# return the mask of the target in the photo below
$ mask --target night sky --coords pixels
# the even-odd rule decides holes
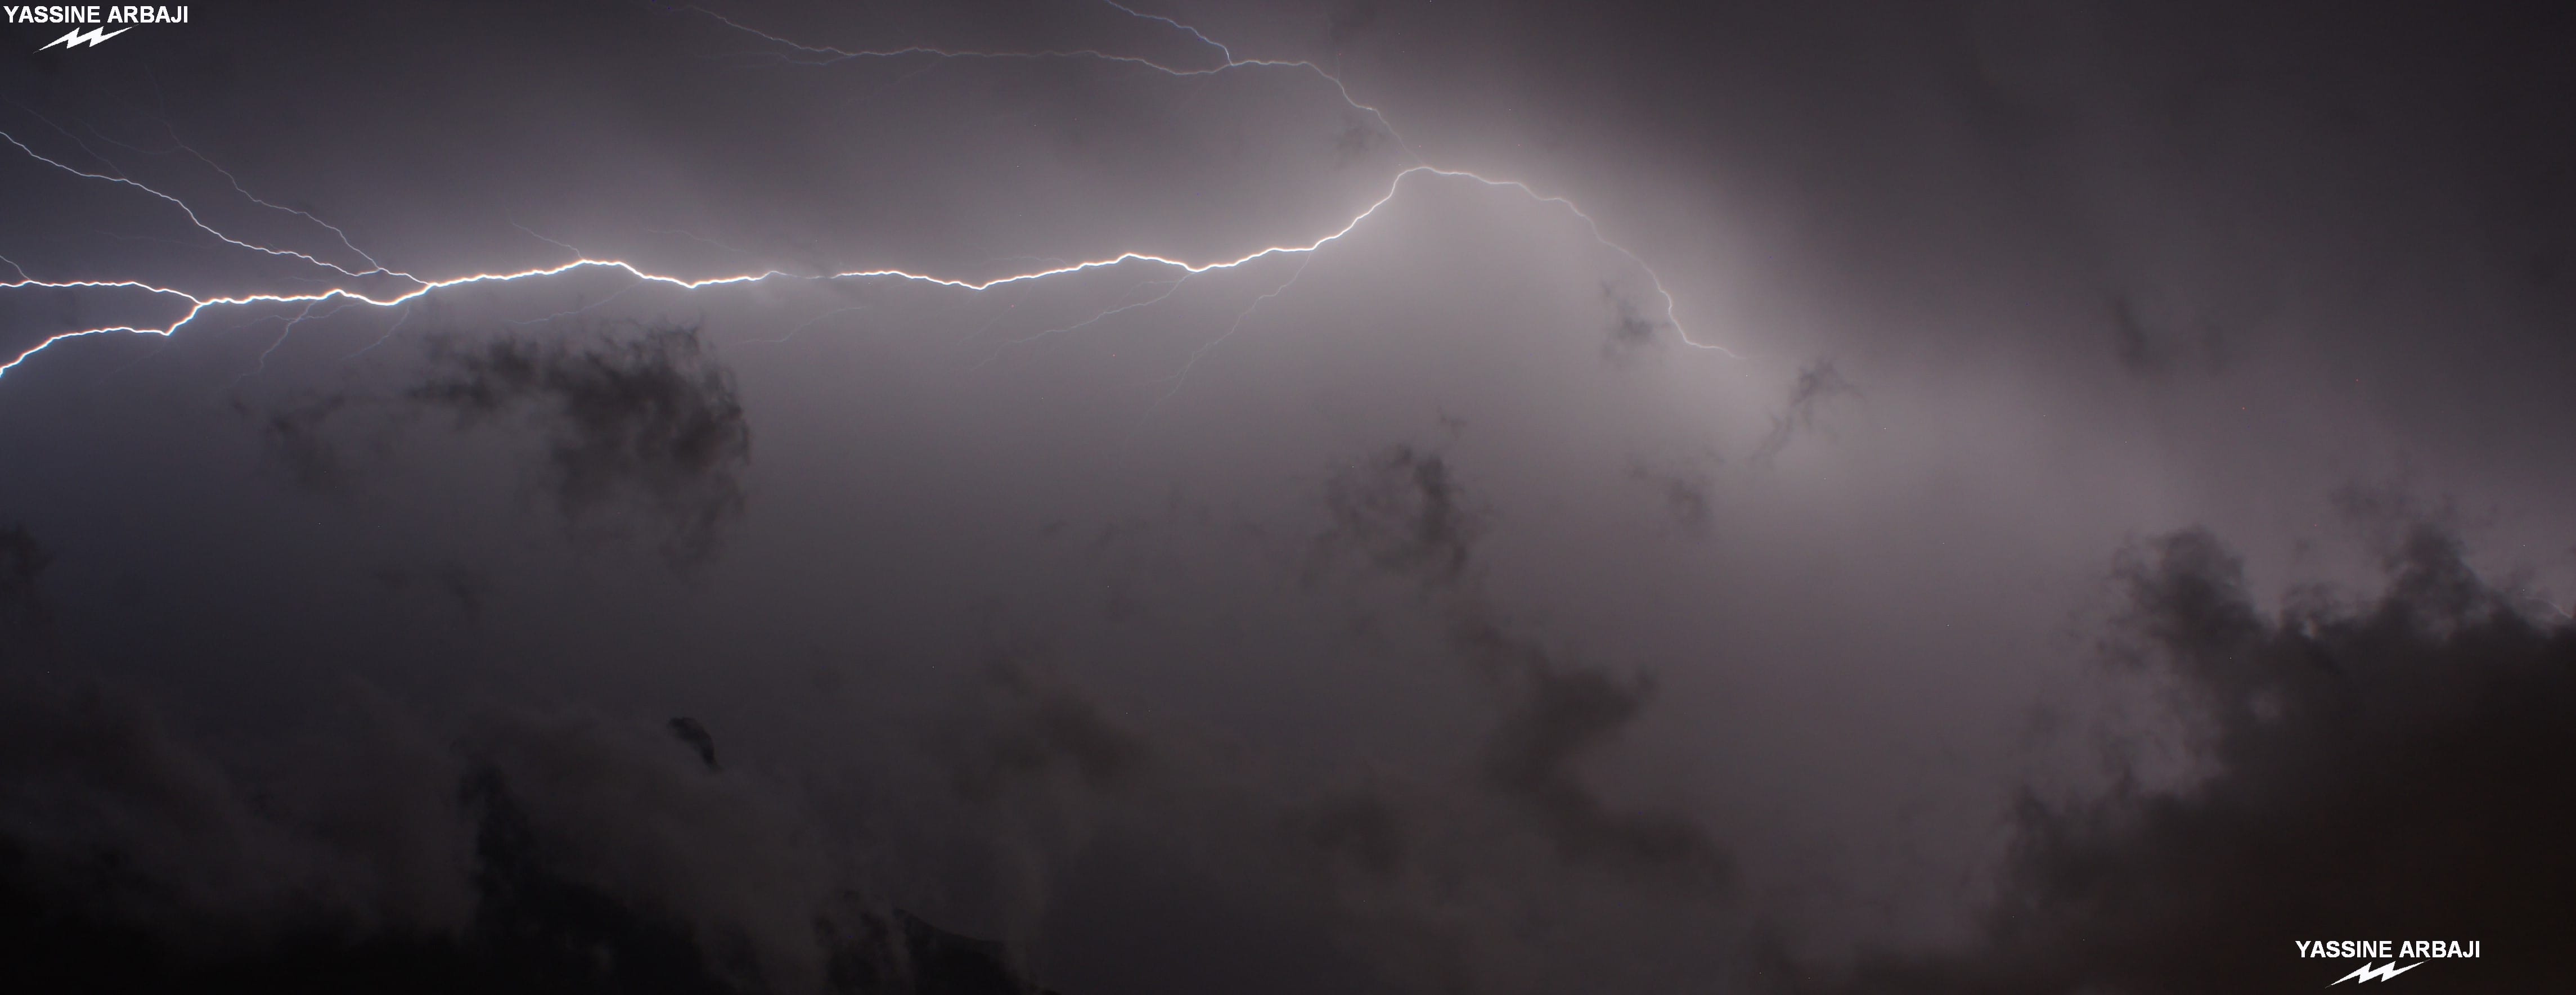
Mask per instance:
[[[2475,960],[2385,955],[2417,992],[2536,992],[2576,984],[2576,446],[2576,19],[2564,5],[2110,2],[1492,3],[1461,0],[752,2],[193,3],[187,21],[50,45],[85,25],[0,23],[0,636],[0,972],[27,991],[982,993],[1205,995],[1612,993],[2194,995],[2323,987],[2374,960],[2302,956],[2301,940],[2479,941]]]

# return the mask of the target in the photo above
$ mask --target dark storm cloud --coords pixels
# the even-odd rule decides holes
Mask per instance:
[[[2468,567],[2457,535],[2418,519],[2394,538],[2384,593],[2349,604],[2312,590],[2271,615],[2257,608],[2238,557],[2205,530],[2171,534],[2122,559],[2116,574],[2127,600],[2112,657],[2171,681],[2208,766],[2206,779],[2179,789],[2152,789],[2124,775],[2107,795],[2072,802],[2025,796],[2014,815],[2020,838],[1984,938],[1973,950],[1949,956],[1871,958],[1848,983],[1813,990],[1930,993],[2263,993],[2332,982],[2359,962],[2297,959],[2293,940],[2365,938],[2482,940],[2482,959],[2428,964],[2414,981],[2464,993],[2547,989],[2565,976],[2561,941],[2576,921],[2563,897],[2576,887],[2576,811],[2562,803],[2576,788],[2576,724],[2576,627],[2534,617]]]
[[[256,421],[271,464],[299,489],[323,496],[349,496],[401,446],[401,432],[420,409],[453,414],[464,429],[509,417],[523,417],[548,444],[542,481],[569,526],[616,533],[631,516],[657,534],[661,551],[680,567],[700,565],[713,555],[745,504],[740,478],[750,459],[750,428],[730,372],[707,352],[695,328],[654,326],[634,330],[581,324],[566,330],[469,338],[454,333],[428,337],[429,370],[398,396],[353,386],[262,405],[236,400],[234,410]],[[479,608],[485,583],[452,564],[412,569],[388,568],[377,575],[391,589],[420,580],[445,592],[470,615]]]
[[[1443,454],[1400,443],[1350,465],[1329,480],[1324,497],[1332,525],[1318,540],[1318,551],[1330,555],[1353,550],[1384,571],[1432,585],[1451,585],[1465,578],[1473,548],[1488,528],[1486,513],[1468,498]]]
[[[1376,26],[1379,12],[1374,0],[1354,0],[1337,6],[1326,14],[1327,39],[1333,45],[1340,46],[1357,40]]]
[[[1319,851],[1346,862],[1381,882],[1393,877],[1413,859],[1414,835],[1403,812],[1383,794],[1376,790],[1352,790],[1321,800],[1303,809],[1292,811],[1285,817],[1290,829]]]
[[[1481,752],[1484,785],[1522,810],[1564,860],[1694,889],[1720,888],[1732,879],[1731,858],[1702,828],[1677,812],[1615,812],[1582,777],[1579,765],[1616,739],[1641,714],[1653,691],[1650,679],[1622,679],[1588,665],[1563,659],[1523,632],[1488,597],[1475,570],[1474,554],[1491,521],[1442,453],[1402,443],[1344,467],[1325,487],[1330,526],[1317,542],[1323,559],[1355,551],[1376,568],[1419,585],[1443,613],[1448,650],[1502,698],[1504,713]]]
[[[987,798],[1014,782],[1064,773],[1093,791],[1113,789],[1141,772],[1153,759],[1155,750],[1144,735],[1111,717],[1100,704],[1071,687],[1029,673],[1024,667],[1007,664],[995,668],[987,696],[975,701],[981,714],[968,718],[967,743],[959,749],[953,770],[958,788],[971,798]]]
[[[1839,372],[1831,360],[1822,360],[1802,368],[1795,381],[1783,410],[1771,416],[1769,428],[1757,446],[1751,458],[1756,465],[1767,465],[1799,437],[1814,431],[1823,406],[1835,398],[1858,395],[1858,389]]]
[[[1614,741],[1638,717],[1652,697],[1652,680],[1642,677],[1627,679],[1554,659],[1532,643],[1503,631],[1486,611],[1470,610],[1461,613],[1453,630],[1455,642],[1477,667],[1499,681],[1511,702],[1485,749],[1484,774],[1496,789],[1528,810],[1565,858],[1692,888],[1720,888],[1732,879],[1731,859],[1700,826],[1678,813],[1656,811],[1614,812],[1582,778],[1578,765]]]
[[[1655,343],[1662,332],[1671,327],[1670,322],[1656,317],[1613,284],[1604,282],[1601,287],[1603,299],[1611,306],[1612,320],[1607,331],[1604,354],[1613,359],[1624,358]]]
[[[373,574],[374,580],[388,592],[401,594],[417,590],[425,592],[451,605],[467,619],[477,618],[493,594],[494,584],[484,573],[461,563],[442,562],[416,568],[395,566],[380,567]]]
[[[1354,113],[1349,118],[1335,141],[1337,165],[1347,167],[1369,161],[1393,139],[1383,126],[1365,116]]]
[[[2217,372],[2225,367],[2226,341],[2219,327],[2205,319],[2175,329],[2153,324],[2138,299],[2126,294],[2113,296],[2109,302],[2112,350],[2121,369],[2135,377],[2154,378],[2181,372]]]
[[[1641,460],[1631,464],[1630,478],[1660,498],[1668,514],[1687,536],[1705,537],[1715,523],[1714,472],[1718,458],[1712,454],[1699,466],[1667,467]]]
[[[442,745],[380,699],[352,699],[367,720],[320,742],[320,758],[287,774],[253,774],[132,689],[8,676],[0,682],[0,947],[19,980],[45,990],[646,992],[1025,993],[1002,951],[870,901],[849,872],[809,843],[813,828],[769,787],[580,714],[494,716]],[[713,742],[695,724],[690,748],[712,754]]]
[[[271,338],[296,308],[219,306],[175,337],[92,336],[0,378],[0,502],[71,559],[46,605],[135,668],[182,675],[159,700],[219,712],[227,736],[77,717],[77,691],[25,692],[22,729],[104,729],[8,769],[83,838],[21,834],[0,857],[1,962],[55,965],[34,987],[143,982],[290,991],[337,963],[343,990],[877,990],[943,962],[1006,990],[997,952],[886,909],[894,894],[1005,910],[933,917],[1129,980],[1075,994],[1343,992],[1309,934],[1449,993],[1715,991],[1733,917],[1790,905],[1910,932],[1967,864],[1891,874],[1873,851],[1941,851],[1952,822],[1983,830],[2013,759],[1998,755],[2068,593],[2126,531],[2209,520],[2261,558],[2291,542],[2274,500],[2387,461],[2433,451],[2469,496],[2557,507],[2564,348],[2521,346],[2486,277],[2564,299],[2569,197],[2559,14],[2505,26],[2446,9],[2215,4],[1302,4],[711,5],[748,26],[819,46],[1089,49],[1181,66],[1312,57],[1349,88],[1279,65],[1169,76],[1125,60],[803,56],[687,9],[482,2],[245,5],[94,48],[0,58],[0,84],[47,117],[158,147],[163,133],[111,105],[154,108],[250,192],[340,225],[389,264],[438,277],[566,259],[509,223],[675,275],[879,267],[984,274],[1135,249],[1200,260],[1334,231],[1408,154],[1565,196],[1662,279],[1595,290],[1602,252],[1558,205],[1421,177],[1242,321],[1272,264],[1193,276],[1183,294],[1056,334],[1174,274],[1137,262],[980,293],[896,281],[772,280],[687,291],[603,272],[448,287],[418,301],[443,326],[485,330],[576,302],[598,314],[708,313],[762,418],[756,486],[737,392],[708,353],[658,354],[629,326],[446,337],[424,372],[397,346],[343,362],[400,317],[366,307]],[[2111,803],[2033,802],[2014,901],[2038,920],[1952,958],[1880,958],[1865,982],[2007,992],[2183,977],[2123,949],[2118,924],[2227,952],[2251,883],[2285,873],[2229,848],[2281,842],[2300,785],[2257,762],[2211,763],[2227,799],[2126,788]],[[46,276],[148,274],[196,290],[308,288],[300,263],[235,264],[160,202],[33,169],[11,151],[0,251]],[[2270,647],[2293,629],[2234,587],[2158,581],[2227,573],[2181,549],[2146,557],[2128,641],[2222,730],[2332,697],[2192,673],[2170,645]],[[229,736],[272,751],[316,674],[380,674],[406,698],[548,701],[477,724],[451,720],[374,753],[382,799],[340,804],[334,778],[234,762]],[[476,513],[522,468],[539,529],[631,530],[693,564],[722,540],[727,567],[678,586],[520,539],[527,522]],[[289,483],[342,495],[382,480],[352,429],[454,418],[478,431],[413,451],[445,462],[358,501],[290,502],[226,473],[255,445]],[[251,202],[192,158],[99,146],[225,226],[340,257],[332,234]],[[1034,622],[1065,682],[975,682],[951,617],[991,591]],[[0,293],[0,342],[122,313],[115,293]],[[1295,482],[1447,405],[1493,435],[1369,452],[1320,489]],[[1166,471],[1275,539],[1153,520]],[[973,702],[944,754],[883,748],[960,682]],[[282,408],[241,421],[199,417],[257,355]],[[902,782],[806,818],[793,785]],[[1767,471],[1743,489],[1685,456],[1717,440]],[[2352,672],[2369,640],[2312,635],[2316,671]],[[2282,286],[2282,333],[2218,304]],[[2246,756],[2291,758],[2352,784],[2340,752],[2272,745]],[[1667,783],[1709,802],[1706,831],[1650,792]],[[1743,357],[1654,345],[1673,321]],[[1396,620],[1346,641],[1340,597]],[[307,401],[338,370],[393,386]],[[1078,832],[1020,793],[1077,795]],[[1039,335],[996,363],[950,346]],[[1186,747],[1195,721],[1257,759]],[[385,562],[397,599],[341,588]],[[911,876],[880,894],[837,857]],[[1017,541],[1035,521],[1071,522],[1051,549]],[[1912,798],[1948,791],[1957,814],[1916,819]],[[864,300],[866,329],[806,320]],[[2491,154],[2517,184],[2444,161]],[[257,942],[180,944],[231,923]],[[567,719],[562,700],[634,712]]]
[[[244,782],[134,690],[95,682],[64,683],[17,672],[0,681],[0,797],[0,847],[7,855],[5,891],[20,915],[51,908],[55,915],[107,929],[137,931],[180,950],[274,941],[291,932],[350,938],[378,931],[438,930],[454,924],[465,908],[462,854],[444,822],[451,782],[394,730],[374,730],[341,745],[340,760],[366,768],[363,783],[342,778],[355,770],[322,770],[281,797]],[[28,955],[41,951],[43,941],[21,935]],[[308,819],[284,814],[307,807]]]
[[[51,560],[51,556],[22,524],[0,525],[0,653],[5,653],[10,644],[40,629],[46,617],[38,585],[41,576]]]
[[[347,395],[323,395],[259,413],[262,433],[271,455],[297,486],[309,491],[326,494],[343,492],[349,483],[349,472],[338,443],[327,434],[327,422],[351,403]],[[238,404],[236,410],[249,415],[251,408]]]
[[[544,339],[508,334],[484,341],[441,340],[432,355],[439,372],[409,391],[413,401],[455,412],[467,427],[514,411],[531,415],[549,442],[549,484],[567,521],[584,523],[627,504],[639,505],[664,533],[662,549],[676,564],[699,564],[715,553],[723,531],[745,505],[740,475],[750,461],[750,429],[730,372],[707,353],[693,327],[654,327],[628,339],[592,329]]]
[[[666,726],[674,736],[693,751],[710,770],[720,770],[713,737],[703,724],[691,717],[679,716],[671,719]]]

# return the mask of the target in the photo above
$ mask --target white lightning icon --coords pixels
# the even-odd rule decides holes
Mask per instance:
[[[88,29],[72,31],[40,47],[39,51],[61,45],[67,48],[76,48],[86,44],[93,46],[133,29],[131,27],[108,31],[100,27],[93,27]]]
[[[2330,986],[2357,979],[2362,982],[2393,979],[2397,975],[2426,963],[2424,960],[2400,968],[2394,960],[2383,967],[2367,963],[2362,967],[2330,984]]]
[[[19,267],[16,281],[0,282],[0,289],[123,289],[172,298],[186,306],[166,325],[113,325],[58,331],[0,365],[1,376],[58,341],[110,333],[171,335],[213,308],[269,304],[303,305],[289,331],[321,304],[339,302],[332,312],[358,305],[394,308],[447,288],[554,277],[586,269],[620,270],[638,281],[688,290],[786,280],[818,282],[879,279],[908,281],[973,291],[1137,263],[1181,271],[1178,280],[1275,256],[1312,254],[1351,233],[1412,182],[1435,179],[1459,180],[1517,192],[1539,203],[1562,208],[1579,219],[1596,242],[1636,265],[1647,277],[1680,341],[1687,345],[1734,356],[1726,347],[1694,340],[1678,321],[1676,301],[1653,270],[1631,251],[1607,239],[1596,220],[1565,197],[1543,194],[1519,181],[1431,165],[1416,155],[1377,108],[1357,101],[1339,78],[1311,61],[1246,59],[1187,24],[1104,0],[1126,16],[1180,29],[1221,56],[1221,63],[1203,68],[1177,68],[1143,58],[1088,49],[1023,52],[958,51],[919,46],[883,51],[855,51],[806,45],[763,32],[709,11],[691,9],[730,28],[782,47],[801,61],[910,57],[1016,59],[1063,58],[1099,60],[1149,68],[1178,78],[1263,68],[1309,72],[1332,84],[1347,105],[1369,115],[1404,149],[1408,160],[1388,181],[1386,192],[1330,232],[1312,241],[1277,244],[1234,258],[1192,261],[1137,250],[979,280],[890,267],[797,275],[778,270],[695,277],[650,272],[622,259],[593,257],[558,241],[575,258],[551,266],[430,278],[388,267],[350,243],[343,231],[303,211],[284,208],[249,194],[232,174],[216,167],[251,202],[297,214],[328,230],[363,263],[356,269],[303,252],[254,243],[217,229],[184,200],[119,173],[90,172],[44,155],[5,131],[0,137],[34,160],[80,177],[131,187],[176,207],[192,226],[231,246],[310,265],[342,281],[304,292],[200,293],[133,279],[36,279]],[[1204,352],[1233,336],[1254,308],[1287,289],[1286,284],[1251,302],[1228,331],[1190,355],[1192,366]],[[1113,310],[1113,314],[1166,299],[1169,294]],[[204,157],[182,143],[179,147],[202,161]]]

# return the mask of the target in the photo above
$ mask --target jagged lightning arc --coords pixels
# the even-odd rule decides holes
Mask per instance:
[[[730,28],[782,47],[782,57],[811,62],[904,57],[1019,59],[1063,58],[1090,59],[1143,67],[1180,78],[1251,69],[1283,69],[1313,73],[1331,84],[1349,106],[1371,116],[1404,151],[1405,159],[1381,196],[1326,235],[1308,242],[1275,244],[1236,258],[1194,262],[1135,250],[977,281],[897,268],[864,269],[817,275],[774,270],[695,278],[646,271],[622,259],[592,257],[575,249],[572,261],[509,272],[479,272],[435,279],[387,267],[349,241],[345,232],[304,211],[283,207],[250,194],[232,175],[182,143],[179,148],[215,167],[251,202],[298,215],[334,233],[366,268],[351,268],[308,253],[254,243],[216,229],[184,200],[120,174],[91,172],[47,156],[5,131],[0,137],[32,159],[80,177],[133,188],[176,207],[192,226],[231,246],[309,265],[347,280],[382,278],[395,282],[397,290],[372,292],[346,283],[298,293],[202,294],[134,279],[37,279],[16,262],[0,258],[18,272],[16,281],[0,282],[0,289],[125,289],[185,302],[181,316],[162,326],[118,325],[69,330],[50,335],[0,365],[1,376],[58,341],[109,333],[172,335],[212,308],[270,304],[304,305],[304,313],[326,302],[392,308],[447,288],[552,277],[586,269],[618,269],[642,281],[689,290],[776,280],[820,281],[894,279],[977,291],[1137,262],[1173,268],[1187,276],[1237,267],[1272,256],[1311,254],[1351,233],[1418,177],[1458,179],[1515,191],[1541,203],[1561,207],[1583,221],[1596,242],[1636,264],[1648,277],[1678,338],[1689,346],[1735,355],[1723,346],[1695,341],[1678,322],[1675,301],[1657,274],[1634,253],[1608,239],[1593,218],[1564,197],[1541,194],[1524,183],[1431,165],[1413,151],[1379,109],[1356,100],[1339,77],[1309,60],[1245,59],[1197,29],[1169,17],[1141,12],[1113,0],[1103,2],[1129,17],[1179,29],[1220,56],[1216,64],[1198,68],[1176,67],[1145,58],[1089,49],[1016,52],[950,50],[921,46],[879,51],[856,51],[797,43],[700,8],[687,8]],[[1241,315],[1231,330],[1192,354],[1190,363],[1241,328]],[[1244,312],[1286,289],[1286,284],[1255,300]]]

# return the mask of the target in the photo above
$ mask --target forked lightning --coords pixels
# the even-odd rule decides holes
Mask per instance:
[[[58,331],[0,365],[3,375],[55,342],[108,333],[172,335],[211,309],[264,304],[306,305],[305,310],[327,302],[393,308],[446,288],[553,277],[584,269],[618,269],[642,281],[690,290],[773,280],[906,280],[974,291],[1138,262],[1166,267],[1191,275],[1234,268],[1268,257],[1312,253],[1352,232],[1411,183],[1423,179],[1453,179],[1513,190],[1538,202],[1561,207],[1583,221],[1594,239],[1645,271],[1679,339],[1690,346],[1734,355],[1722,346],[1695,341],[1677,320],[1675,301],[1653,269],[1627,249],[1608,240],[1592,217],[1563,197],[1543,195],[1521,182],[1430,165],[1413,152],[1379,110],[1356,100],[1338,77],[1311,61],[1246,59],[1188,24],[1106,1],[1124,15],[1182,31],[1220,56],[1216,63],[1202,68],[1174,67],[1139,57],[1089,50],[1014,52],[959,51],[916,46],[884,51],[854,51],[796,43],[702,9],[694,11],[727,27],[781,47],[783,56],[799,61],[832,61],[867,58],[1059,58],[1092,59],[1142,66],[1181,78],[1248,69],[1283,69],[1313,73],[1332,84],[1348,105],[1371,116],[1404,148],[1407,159],[1389,180],[1386,192],[1328,234],[1308,242],[1276,244],[1234,259],[1190,261],[1135,250],[978,281],[898,268],[861,269],[821,275],[791,274],[777,270],[697,277],[650,272],[624,260],[583,254],[560,264],[506,272],[479,272],[432,278],[390,268],[349,243],[340,230],[304,212],[287,209],[334,233],[364,264],[352,267],[304,252],[255,243],[217,229],[184,200],[120,174],[91,172],[42,154],[13,135],[0,131],[0,138],[37,161],[84,178],[130,187],[175,206],[192,226],[236,248],[293,260],[330,274],[321,288],[288,292],[202,293],[130,278],[39,279],[14,262],[18,279],[0,283],[0,289],[130,289],[185,302],[183,313],[166,325],[112,325]],[[394,280],[396,289],[369,291],[352,282],[369,278]],[[236,180],[233,186],[256,204],[276,206],[249,194]]]

